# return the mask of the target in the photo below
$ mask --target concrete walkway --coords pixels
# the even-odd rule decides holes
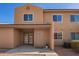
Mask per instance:
[[[28,53],[33,52],[44,52],[49,51],[49,49],[41,48],[35,48],[32,46],[27,45],[23,45],[23,46],[18,47],[10,50],[6,52],[13,53],[14,53],[18,52],[16,53],[21,52],[30,52]]]
[[[22,46],[12,49],[11,49],[7,51],[6,51],[7,55],[17,55],[30,56],[57,56],[57,54],[55,52],[45,48],[35,48],[32,46],[28,46],[24,45],[26,46]],[[1,55],[2,55],[4,54],[0,54]],[[6,55],[5,53],[4,56],[5,55]]]
[[[28,46],[24,45],[26,46],[22,46],[12,49],[0,49],[0,56],[79,56],[79,53],[74,51],[73,49],[69,49],[61,47],[55,47],[55,48],[52,52],[50,49],[40,48],[35,48],[32,46]]]

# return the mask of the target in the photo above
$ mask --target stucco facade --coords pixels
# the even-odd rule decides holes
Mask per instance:
[[[55,46],[62,46],[64,41],[70,40],[71,39],[70,34],[70,32],[79,32],[79,23],[76,23],[70,22],[70,18],[69,15],[75,14],[79,14],[79,10],[72,10],[74,9],[70,10],[66,10],[60,9],[62,10],[58,9],[60,10],[48,9],[42,9],[41,7],[33,6],[30,4],[29,5],[25,5],[20,7],[15,8],[14,20],[14,24],[0,24],[0,48],[13,48],[19,46],[24,45],[24,40],[26,36],[25,36],[26,34],[24,36],[24,33],[28,33],[30,34],[27,34],[29,39],[30,37],[32,41],[29,40],[29,43],[31,42],[31,44],[28,44],[29,45],[33,44],[32,45],[32,46],[37,47],[44,47],[46,44],[47,43],[50,49],[54,49]],[[52,16],[54,15],[58,15],[59,13],[59,15],[61,14],[63,18],[62,17],[62,22],[53,22],[53,20]],[[24,21],[24,14],[32,14],[33,16],[33,20],[31,21]],[[62,35],[62,39],[56,40],[54,38],[54,32],[60,32],[64,33]]]

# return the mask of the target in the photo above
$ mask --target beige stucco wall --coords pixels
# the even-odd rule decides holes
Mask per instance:
[[[14,32],[14,46],[16,47],[21,45],[21,32],[19,30],[15,29]]]
[[[43,23],[46,24],[51,24],[52,17],[51,13],[44,13],[43,16]]]
[[[49,30],[41,30],[35,29],[34,32],[34,47],[45,47],[43,46],[47,43],[49,43]]]
[[[18,30],[13,28],[0,28],[0,48],[13,48],[19,46],[23,44],[23,37],[22,39],[23,34],[20,34],[22,33]]]
[[[14,23],[17,24],[43,24],[43,9],[39,7],[33,6],[29,4],[30,5],[25,5],[21,7],[17,7],[15,10]],[[24,14],[32,14],[33,16],[33,20],[31,21],[24,21]],[[30,9],[29,11],[27,8],[28,6]]]
[[[12,28],[0,28],[0,48],[14,48],[14,29]]]

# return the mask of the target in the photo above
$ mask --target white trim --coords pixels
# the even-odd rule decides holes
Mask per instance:
[[[53,21],[54,23],[63,23],[63,15],[65,14],[57,13],[59,14],[55,13],[57,14],[52,14],[52,20],[53,20],[53,15],[61,15],[62,17],[62,21],[56,21],[58,22]]]
[[[79,42],[79,40],[72,40],[72,42]]]
[[[71,23],[79,23],[79,22],[71,22],[71,15],[79,15],[79,14],[69,14],[69,19]]]
[[[25,21],[23,17],[24,22],[28,21],[26,22],[31,22],[33,21],[33,13],[32,15],[32,20],[30,21],[28,16],[27,20],[28,18],[28,20]],[[23,16],[24,18],[25,13]],[[30,14],[31,14],[31,13],[30,12]]]
[[[63,40],[63,32],[61,31],[54,31],[54,33],[62,33],[62,39],[57,39],[59,40]],[[55,40],[55,39],[54,38],[54,40]]]

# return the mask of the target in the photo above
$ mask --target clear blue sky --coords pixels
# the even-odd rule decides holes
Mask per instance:
[[[0,24],[13,24],[14,22],[14,9],[19,6],[22,6],[28,3],[0,3]],[[64,4],[59,3],[61,4],[57,3],[32,3],[32,5],[37,6],[39,6],[45,9],[79,9],[79,4],[75,3],[77,4],[68,4],[64,3],[66,4],[62,3]]]

